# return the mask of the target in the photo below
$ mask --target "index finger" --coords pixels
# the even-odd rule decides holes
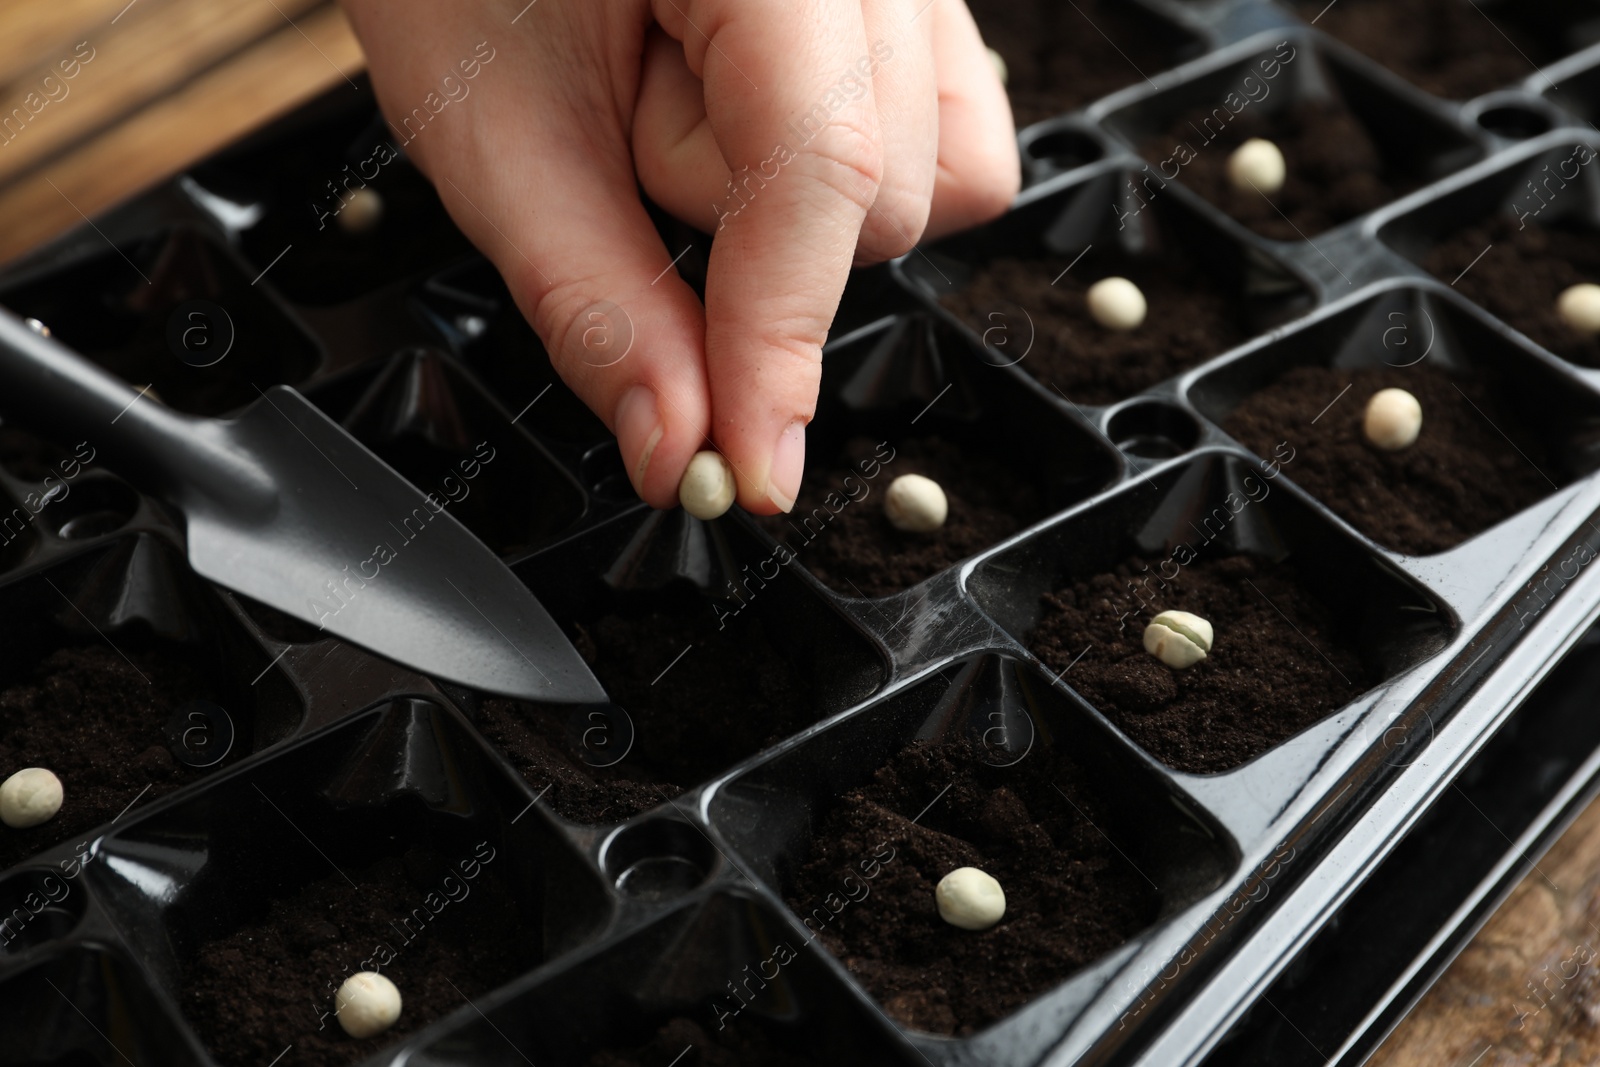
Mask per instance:
[[[703,79],[707,117],[734,180],[715,212],[718,218],[705,294],[707,364],[712,404],[712,437],[736,472],[740,505],[759,515],[791,510],[799,489],[805,450],[805,427],[815,411],[822,347],[847,278],[863,223],[877,196],[884,162],[871,76],[894,56],[892,46],[867,41],[859,0],[831,0],[755,5],[734,0],[655,0],[656,16],[666,32],[683,41],[690,67]]]

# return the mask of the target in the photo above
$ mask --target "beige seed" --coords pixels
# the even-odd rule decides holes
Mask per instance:
[[[680,503],[688,513],[699,519],[708,520],[720,517],[731,507],[736,495],[736,485],[731,465],[720,453],[713,451],[701,451],[692,458],[680,482],[679,489]]]

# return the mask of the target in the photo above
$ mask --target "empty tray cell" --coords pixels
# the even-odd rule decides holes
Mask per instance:
[[[451,358],[432,349],[414,349],[397,355],[374,376],[349,411],[335,415],[350,432],[502,556],[515,556],[565,530],[583,513],[584,499],[577,485],[535,441],[520,431],[503,409]],[[409,520],[395,530],[395,549],[426,530]]]
[[[215,788],[128,826],[107,840],[89,873],[129,940],[152,965],[207,1048],[221,1063],[268,1063],[292,1044],[297,1062],[318,1067],[354,1062],[468,1003],[592,937],[609,909],[598,876],[549,823],[529,809],[526,793],[461,721],[437,704],[413,699],[383,705],[217,783]],[[360,1040],[347,1037],[334,1014],[334,992],[357,971],[377,971],[397,985],[404,1005],[398,1022],[384,1034]]]
[[[0,995],[6,1007],[0,1022],[0,1040],[5,1040],[5,1062],[16,1067],[210,1067],[181,1025],[172,1019],[136,966],[117,953],[100,948],[84,947],[60,951],[0,981]]]
[[[1033,667],[1008,657],[988,653],[960,661],[740,776],[713,798],[712,817],[757,876],[775,880],[810,939],[820,940],[898,1023],[912,1029],[965,1036],[1013,1013],[1219,884],[1237,858],[1224,832],[1200,819],[1159,776],[1097,725]],[[940,919],[934,888],[952,869],[977,867],[999,880],[1006,899],[1005,916],[987,931],[962,930]]]
[[[1483,151],[1430,101],[1381,84],[1331,48],[1319,45],[1314,37],[1295,34],[1244,59],[1207,71],[1117,110],[1106,119],[1111,129],[1135,145],[1150,163],[1142,174],[1155,188],[1173,180],[1191,188],[1260,235],[1281,241],[1303,240],[1362,215],[1478,158]],[[1237,190],[1226,175],[1230,155],[1251,137],[1276,142],[1286,159],[1287,177],[1282,189],[1267,196],[1255,189]],[[1141,189],[1143,199],[1159,194]]]
[[[1292,445],[1262,461],[1209,451],[1129,484],[1094,509],[1069,517],[982,562],[969,578],[969,590],[996,622],[1023,639],[1049,670],[1159,760],[1179,770],[1198,774],[1229,770],[1275,746],[1445,646],[1455,625],[1447,607],[1291,492],[1283,482],[1303,457]],[[1170,668],[1143,650],[1142,633],[1158,612],[1188,610],[1214,626],[1214,644],[1206,658],[1183,671]]]
[[[999,221],[930,246],[924,255],[902,260],[902,271],[928,299],[936,301],[999,366],[1015,365],[1067,403],[1104,405],[1133,395],[1227,350],[1310,304],[1309,289],[1297,274],[1226,233],[1181,195],[1135,184],[1145,179],[1141,171],[1114,171],[1075,183],[1039,186]],[[1141,326],[1125,333],[1108,329],[1089,316],[1085,295],[1090,285],[1112,275],[1130,278],[1144,293],[1149,310]]]
[[[1321,29],[1374,59],[1417,86],[1442,97],[1463,99],[1522,81],[1556,59],[1600,41],[1600,5],[1588,0],[1502,0],[1478,3],[1473,0],[1344,0],[1329,7],[1324,0],[1291,0],[1295,9]]]
[[[191,171],[200,206],[210,210],[220,224],[236,233],[243,254],[275,289],[296,303],[321,306],[342,303],[470,253],[472,247],[449,218],[431,184],[403,154],[407,138],[421,134],[413,122],[398,130],[383,121],[364,79],[359,93],[329,94]]]
[[[500,275],[486,259],[475,257],[430,277],[413,298],[426,317],[449,342],[457,356],[518,419],[518,424],[543,437],[582,443],[606,440],[611,436],[605,426],[557,375],[546,350],[513,300]],[[596,317],[589,320],[595,365],[603,365],[629,352],[635,339],[632,321],[618,307],[596,308]]]
[[[509,759],[558,814],[580,823],[620,822],[731,768],[741,760],[867,695],[883,681],[883,661],[870,642],[777,562],[765,546],[744,543],[748,564],[735,568],[721,598],[680,582],[660,591],[617,593],[564,546],[534,567],[533,591],[563,626],[615,705],[603,710],[580,708],[568,713],[495,699],[484,700],[476,725]]]
[[[750,1064],[797,1067],[843,1064],[862,1067],[925,1062],[830,972],[822,956],[794,935],[785,920],[766,905],[743,896],[719,894],[673,911],[598,953],[493,1004],[479,1002],[485,1013],[415,1052],[406,1062],[417,1067],[470,1063],[566,1064],[581,1067],[739,1067]]]
[[[1600,366],[1600,340],[1568,327],[1558,316],[1558,300],[1570,285],[1600,282],[1600,196],[1586,170],[1596,161],[1596,150],[1584,138],[1530,155],[1524,153],[1482,179],[1448,193],[1383,225],[1381,239],[1557,356],[1585,366]]]
[[[0,869],[53,846],[83,837],[136,804],[145,805],[286,736],[301,719],[301,703],[282,673],[267,669],[270,660],[171,546],[149,535],[125,536],[0,588],[0,616],[7,620],[0,662],[0,778],[32,765],[50,769],[63,783],[63,804],[55,818],[29,829],[0,831]]]
[[[191,226],[175,226],[22,280],[0,292],[0,303],[20,316],[37,318],[49,327],[56,339],[172,407],[191,414],[221,415],[259,399],[259,390],[275,384],[298,384],[314,371],[322,358],[317,344],[279,304],[251,282],[252,277],[227,249]]]
[[[1406,285],[1350,305],[1206,373],[1190,388],[1190,398],[1203,412],[1263,458],[1291,448],[1297,458],[1283,469],[1287,476],[1380,545],[1408,554],[1426,554],[1451,548],[1542,499],[1600,463],[1600,398],[1558,365],[1527,350],[1488,319],[1453,300]],[[1376,391],[1402,388],[1420,400],[1423,430],[1413,446],[1385,452],[1366,441],[1363,427],[1366,404]]]
[[[1168,68],[1202,51],[1201,41],[1154,12],[1123,0],[1085,0],[1065,5],[1043,0],[975,0],[969,5],[986,44],[1001,55],[1007,71],[1006,85],[1018,128],[1083,106],[1118,89],[1144,81],[1146,76]]]
[[[795,561],[845,597],[876,597],[899,592],[995,544],[1053,512],[1087,497],[1114,479],[1120,464],[1100,436],[1064,414],[1013,375],[986,363],[944,322],[913,314],[830,347],[825,356],[821,403],[808,432],[808,468],[797,503],[790,513],[761,518],[760,525],[792,552]],[[888,487],[902,474],[932,478],[946,495],[949,515],[936,531],[918,533],[899,530],[890,523],[884,506]]]

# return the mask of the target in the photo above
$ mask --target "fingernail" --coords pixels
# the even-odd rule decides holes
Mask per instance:
[[[638,447],[639,451],[630,468],[634,485],[641,491],[654,450],[664,435],[664,426],[661,422],[655,394],[647,385],[635,385],[624,394],[616,409],[614,420],[617,438],[626,457],[628,448]]]
[[[786,427],[778,440],[769,469],[767,492],[768,499],[785,514],[793,509],[800,487],[803,472],[805,453],[805,422],[797,418]]]

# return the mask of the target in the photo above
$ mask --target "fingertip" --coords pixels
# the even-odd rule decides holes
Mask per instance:
[[[805,421],[796,418],[788,424],[780,435],[770,464],[766,496],[771,504],[784,514],[792,511],[798,497],[803,474],[805,454]]]
[[[628,387],[617,404],[613,423],[621,456],[631,483],[641,499],[657,509],[669,509],[679,505],[679,484],[703,437],[702,432],[676,416],[677,410],[672,404],[663,405],[661,395],[649,385],[641,383]]]
[[[745,510],[757,515],[768,515],[792,512],[799,494],[804,472],[807,419],[795,418],[785,426],[764,455],[753,456],[742,466],[736,462],[734,466],[739,475],[739,502]]]

